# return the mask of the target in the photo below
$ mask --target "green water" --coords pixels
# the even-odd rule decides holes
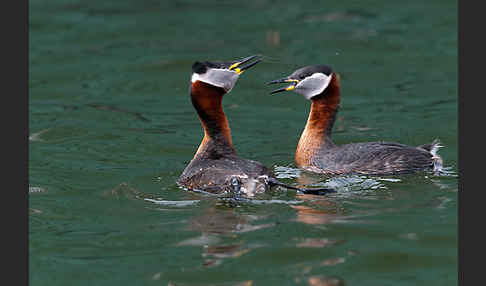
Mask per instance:
[[[339,285],[457,285],[457,176],[423,173],[385,178],[349,176],[326,178],[300,172],[293,163],[293,155],[311,104],[301,96],[289,93],[270,96],[264,83],[288,74],[299,67],[311,64],[329,64],[341,75],[342,101],[333,134],[335,143],[389,140],[417,146],[439,138],[445,147],[440,149],[446,166],[457,172],[457,2],[453,1],[171,1],[130,1],[30,0],[29,25],[29,285]],[[233,142],[239,155],[268,165],[284,182],[332,186],[339,192],[325,197],[302,197],[290,192],[276,190],[260,201],[232,207],[217,199],[180,190],[175,182],[201,142],[202,129],[188,97],[191,64],[197,60],[229,60],[262,53],[266,60],[241,76],[233,91],[222,102],[232,130]]]

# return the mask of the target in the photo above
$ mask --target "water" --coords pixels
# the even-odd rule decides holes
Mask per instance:
[[[243,3],[215,1],[46,1],[30,0],[29,33],[29,279],[31,285],[437,285],[457,285],[457,2],[451,1],[322,1],[247,1]],[[328,63],[341,75],[342,103],[332,136],[336,144],[386,139],[417,146],[439,138],[444,146],[439,152],[452,173],[439,176],[427,173],[389,177],[346,176],[327,178],[299,171],[292,162],[295,148],[306,119],[310,103],[293,93],[270,96],[264,82],[284,76],[301,66],[316,63]],[[232,128],[233,142],[240,156],[266,163],[285,183],[333,186],[338,192],[325,197],[305,196],[277,189],[255,201],[236,205],[207,195],[180,191],[175,182],[201,142],[203,131],[187,96],[191,64],[197,60],[229,60],[254,54],[265,54],[265,61],[241,76],[233,91],[223,99],[224,108]]]

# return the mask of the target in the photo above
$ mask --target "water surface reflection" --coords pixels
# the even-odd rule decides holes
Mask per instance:
[[[202,232],[200,236],[195,237],[179,242],[176,246],[202,246],[201,255],[204,260],[203,266],[209,267],[219,265],[226,259],[239,257],[249,252],[250,250],[262,246],[256,244],[252,245],[247,244],[245,239],[240,236],[240,234],[254,231],[274,226],[274,223],[260,224],[253,224],[263,217],[257,215],[239,214],[236,208],[221,205],[219,201],[214,200],[209,207],[205,209],[203,213],[192,218],[188,224],[187,230]]]

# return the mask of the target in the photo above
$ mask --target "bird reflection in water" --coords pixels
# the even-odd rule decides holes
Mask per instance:
[[[296,199],[302,200],[307,202],[306,204],[290,205],[290,207],[296,210],[296,221],[302,223],[321,227],[326,224],[332,223],[344,217],[340,213],[338,205],[332,200],[326,197],[306,194],[297,194]],[[300,285],[319,286],[342,286],[346,285],[345,281],[338,277],[333,277],[318,275],[319,276],[302,277],[296,278],[296,282]],[[298,242],[295,247],[304,248],[315,248],[332,247],[340,241],[321,237],[315,238],[307,238]],[[314,175],[303,172],[295,179],[299,185],[312,185],[321,181],[322,179]],[[303,267],[303,275],[313,270],[314,266]],[[327,259],[322,262],[320,266],[325,266],[331,261],[336,259]],[[344,262],[344,260],[341,256],[336,264]]]
[[[258,247],[258,245],[244,245],[244,241],[239,234],[274,226],[274,223],[254,225],[250,223],[261,218],[253,215],[238,214],[235,208],[218,205],[216,201],[212,206],[207,209],[200,215],[192,219],[189,224],[188,229],[194,231],[201,231],[201,236],[194,238],[185,240],[179,243],[178,246],[192,245],[193,246],[202,246],[202,252],[201,256],[205,259],[203,265],[207,267],[216,266],[220,264],[226,259],[239,257],[247,253],[253,248]]]
[[[291,207],[297,211],[296,221],[307,224],[317,225],[321,225],[329,223],[336,219],[337,215],[333,211],[318,209],[312,207],[300,205],[291,205]],[[320,204],[326,204],[323,202],[313,202]],[[313,196],[311,195],[302,195],[305,196]],[[308,199],[310,198],[305,198]]]
[[[307,194],[297,194],[296,199],[308,202],[307,204],[291,205],[289,206],[297,211],[296,217],[296,221],[307,224],[316,225],[321,225],[331,223],[338,217],[337,210],[337,204],[333,201],[326,197]],[[321,181],[322,179],[312,174],[302,172],[296,179],[298,185],[312,185]]]
[[[307,281],[308,285],[313,286],[344,286],[345,282],[341,279],[336,277],[318,276],[312,276],[307,279]]]

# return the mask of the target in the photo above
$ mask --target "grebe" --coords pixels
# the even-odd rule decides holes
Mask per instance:
[[[222,100],[224,95],[232,90],[238,78],[243,72],[262,60],[258,56],[251,56],[241,60],[228,62],[195,62],[192,66],[192,72],[190,94],[192,103],[197,112],[204,131],[204,136],[193,158],[180,176],[178,182],[180,186],[192,190],[220,194],[228,193],[236,197],[252,197],[256,194],[264,192],[274,185],[278,185],[305,193],[322,194],[332,191],[328,189],[302,189],[284,184],[278,181],[270,170],[258,162],[238,157],[232,143],[230,128],[222,107]]]
[[[313,65],[298,69],[287,77],[269,82],[266,84],[291,83],[286,87],[272,91],[271,94],[286,91],[293,91],[302,95],[312,102],[311,108],[305,128],[300,138],[295,154],[295,162],[298,167],[312,172],[326,174],[353,174],[388,175],[406,173],[427,169],[437,171],[442,169],[442,159],[437,153],[438,148],[442,147],[437,139],[431,143],[415,147],[393,142],[374,142],[354,143],[336,146],[331,139],[331,133],[340,102],[340,91],[339,78],[328,65]]]

